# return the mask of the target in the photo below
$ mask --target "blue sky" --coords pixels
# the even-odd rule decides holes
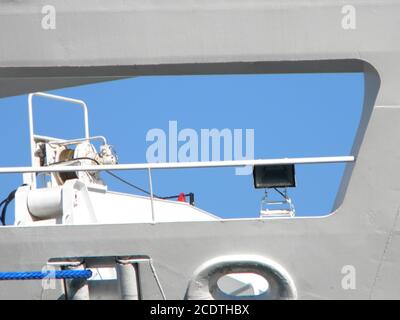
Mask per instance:
[[[118,154],[120,163],[146,162],[146,151],[151,142],[146,141],[146,133],[153,128],[161,128],[168,134],[168,121],[177,121],[179,130],[191,128],[200,134],[200,129],[255,129],[255,158],[334,156],[349,155],[361,114],[363,95],[363,74],[349,74],[236,75],[200,76],[175,76],[141,77],[52,91],[52,93],[85,100],[88,104],[91,135],[104,135],[115,148]],[[182,192],[195,192],[197,206],[219,216],[233,218],[258,216],[263,191],[253,189],[252,176],[237,176],[232,168],[218,169],[196,169],[153,172],[154,192],[159,195],[170,195]],[[307,165],[297,166],[297,188],[289,190],[299,216],[325,215],[331,210],[345,166],[341,164],[326,165]],[[0,99],[0,135],[2,150],[0,160],[0,166],[29,166],[29,152],[27,106],[27,95],[15,97]],[[80,109],[71,107],[62,103],[36,99],[36,133],[65,138],[75,138],[83,136],[82,114]],[[0,199],[5,197],[23,181],[20,175],[1,175],[0,180]],[[147,172],[119,172],[122,177],[148,189]],[[105,175],[109,189],[125,192],[136,192],[128,187]],[[8,223],[13,222],[10,214]]]

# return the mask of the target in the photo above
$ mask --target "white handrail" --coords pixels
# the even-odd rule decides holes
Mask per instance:
[[[34,129],[33,106],[33,97],[36,96],[42,97],[50,99],[68,102],[80,105],[82,107],[84,114],[84,118],[85,138],[89,139],[90,136],[89,131],[88,108],[84,101],[66,97],[45,93],[39,92],[34,93],[30,93],[28,96],[28,107],[29,129],[29,134],[31,153],[31,165],[35,167],[35,154],[36,150]],[[31,175],[30,182],[34,185],[36,185],[36,177],[33,175]]]
[[[107,165],[83,165],[79,166],[73,165],[58,165],[42,167],[6,167],[0,168],[0,174],[13,173],[38,173],[45,172],[50,173],[54,172],[97,171],[139,170],[152,169],[173,169],[196,168],[238,167],[261,165],[272,165],[295,164],[311,164],[342,163],[355,162],[355,156],[337,156],[335,157],[319,157],[297,158],[268,159],[250,160],[215,161],[195,162],[182,162],[160,163],[146,163]]]
[[[57,95],[39,92],[34,93],[30,93],[28,97],[28,101],[29,123],[29,128],[31,143],[31,147],[34,148],[34,134],[33,129],[34,131],[33,122],[33,97],[36,96],[42,97],[50,99],[68,102],[80,105],[82,107],[84,114],[84,119],[85,139],[89,139],[90,135],[89,132],[89,128],[88,109],[86,104],[84,101],[80,100]],[[34,163],[34,159],[32,159],[32,164]],[[34,149],[33,152],[34,154]]]

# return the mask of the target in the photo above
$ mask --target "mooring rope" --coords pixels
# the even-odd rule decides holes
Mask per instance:
[[[88,270],[63,270],[59,271],[48,271],[26,272],[0,272],[0,281],[17,280],[30,280],[53,279],[87,279],[92,277],[92,271]]]

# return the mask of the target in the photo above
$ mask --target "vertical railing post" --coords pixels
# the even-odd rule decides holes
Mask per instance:
[[[151,169],[149,168],[148,167],[149,184],[150,193],[151,207],[152,218],[152,222],[155,223],[155,219],[154,204],[154,198],[152,182]]]
[[[34,167],[36,166],[35,159],[35,145],[34,132],[33,111],[33,93],[30,93],[28,97],[28,108],[29,128],[29,136],[31,152],[31,166]],[[24,179],[24,183],[28,183],[30,185],[34,188],[36,188],[36,173],[30,173],[30,177],[29,182]]]

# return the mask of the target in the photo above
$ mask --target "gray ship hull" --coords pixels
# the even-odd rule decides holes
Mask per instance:
[[[365,94],[362,118],[352,153],[357,161],[347,166],[333,213],[329,217],[268,220],[252,220],[111,225],[32,227],[5,227],[0,229],[0,269],[4,271],[40,270],[51,258],[68,257],[87,257],[147,256],[152,258],[167,299],[184,299],[196,269],[210,259],[230,255],[256,255],[271,259],[283,266],[293,279],[299,299],[399,299],[400,229],[399,209],[400,171],[397,166],[400,155],[400,94],[398,89],[400,38],[400,1],[352,1],[357,10],[357,29],[345,31],[341,26],[343,1],[280,1],[276,0],[228,1],[112,1],[64,1],[52,0],[52,4],[57,10],[56,30],[44,30],[41,26],[42,8],[48,1],[23,2],[9,1],[0,3],[0,93],[3,97],[133,76],[195,74],[332,72],[363,72],[365,76]],[[13,281],[0,283],[0,299],[59,299],[63,293],[61,284],[54,290],[43,290],[40,281]],[[142,267],[142,298],[147,299],[162,299],[149,268]],[[344,288],[343,283],[343,268],[350,265],[356,268],[356,288]]]

